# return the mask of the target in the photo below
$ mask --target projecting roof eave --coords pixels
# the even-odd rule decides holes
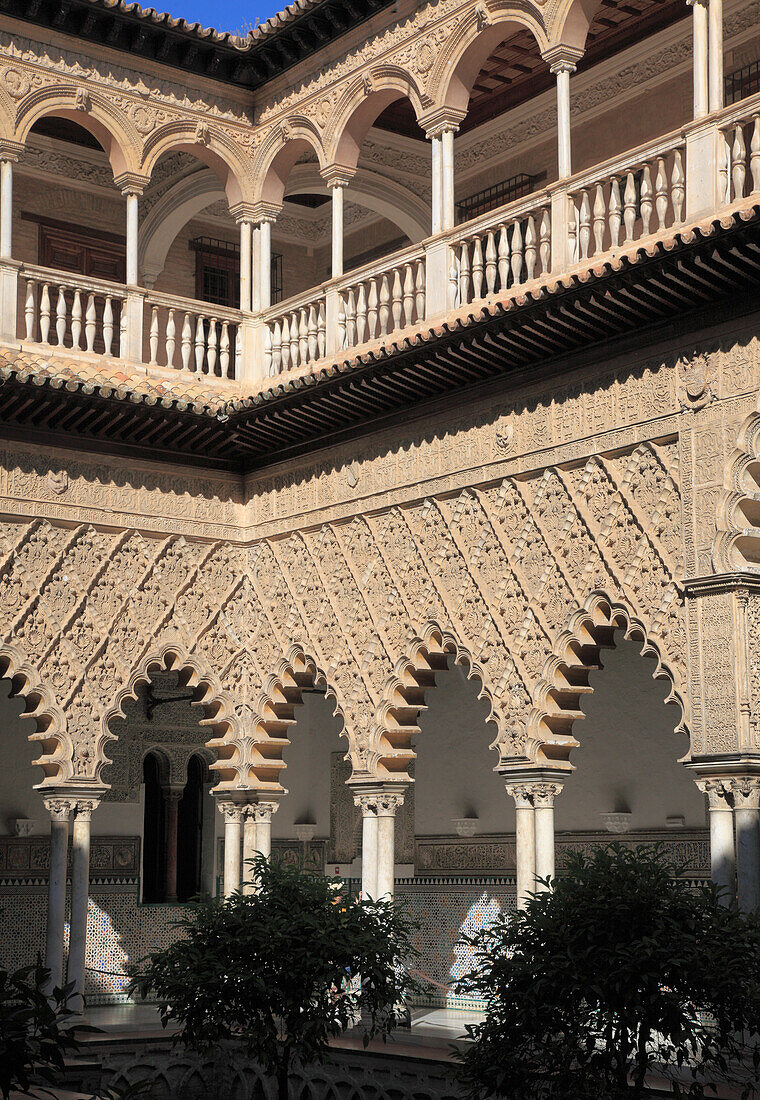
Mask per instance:
[[[118,379],[109,376],[107,362],[83,377],[80,365],[9,348],[0,355],[0,426],[60,443],[62,426],[71,446],[135,451],[175,462],[197,461],[239,469],[258,467],[355,432],[436,398],[460,394],[481,383],[531,371],[550,371],[552,362],[578,352],[729,301],[736,305],[760,280],[760,200],[750,198],[715,216],[657,235],[577,267],[561,277],[545,276],[522,288],[452,312],[442,324],[408,330],[394,340],[365,346],[354,355],[289,373],[254,390],[241,384],[233,391],[180,372],[167,372],[161,379],[120,364]]]

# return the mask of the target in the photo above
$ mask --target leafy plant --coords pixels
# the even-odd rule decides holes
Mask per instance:
[[[31,1096],[40,1095],[52,1095],[43,1085],[56,1083],[63,1071],[66,1053],[76,1050],[77,1044],[72,1028],[61,1027],[76,1014],[68,1008],[68,1002],[74,987],[57,988],[50,994],[47,988],[51,973],[38,962],[14,972],[0,969],[0,1095],[7,1100],[12,1091]]]
[[[330,1039],[360,1020],[365,1043],[374,1035],[386,1037],[396,1024],[397,1006],[415,986],[403,964],[415,954],[408,938],[414,925],[392,901],[355,901],[340,893],[324,876],[260,857],[252,862],[254,893],[237,893],[225,900],[204,900],[191,904],[189,916],[180,922],[186,934],[168,948],[150,956],[142,972],[133,972],[133,992],[157,997],[164,1026],[171,1018],[179,1027],[179,1037],[194,1050],[206,1051],[229,1039],[241,1040],[250,1056],[277,1080],[280,1100],[288,1100],[288,1073],[295,1058],[303,1064],[325,1059]]]
[[[561,877],[544,884],[551,889],[533,894],[523,912],[499,920],[468,940],[474,948],[475,969],[461,981],[460,988],[485,1000],[487,1008],[483,1023],[466,1028],[472,1041],[460,1054],[462,1080],[472,1098],[598,1098],[641,1097],[654,1076],[668,1080],[674,1096],[699,1098],[714,1093],[717,1082],[731,1082],[743,1097],[756,1096],[760,1080],[760,924],[756,915],[744,916],[733,906],[722,905],[719,891],[712,885],[696,888],[684,879],[659,848],[646,846],[630,849],[614,843],[588,854],[571,855]]]

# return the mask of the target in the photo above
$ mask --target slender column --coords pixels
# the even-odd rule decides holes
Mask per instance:
[[[703,118],[708,112],[708,13],[707,0],[687,0],[693,11],[692,33],[693,37],[693,109],[694,119]]]
[[[438,133],[431,136],[431,191],[432,195],[431,218],[431,230],[433,235],[442,231],[443,180],[442,171],[442,135]]]
[[[256,823],[256,848],[259,854],[269,860],[271,854],[271,824],[273,814],[277,811],[279,803],[275,801],[258,801],[254,808],[254,812]]]
[[[71,908],[67,981],[74,986],[74,994],[70,1007],[78,1011],[83,1011],[85,985],[90,863],[90,831],[91,815],[100,803],[95,799],[76,800],[72,834]]]
[[[533,784],[532,795],[535,812],[535,833],[537,890],[545,890],[546,886],[537,881],[541,879],[554,878],[555,872],[554,800],[555,796],[561,792],[562,784],[555,782]]]
[[[138,239],[139,205],[138,193],[134,191],[126,191],[126,282],[128,286],[136,286],[138,282]]]
[[[722,889],[722,900],[727,906],[735,895],[736,863],[735,859],[733,802],[729,783],[721,779],[699,779],[697,783],[698,788],[708,796],[710,835],[711,876],[715,885]]]
[[[395,812],[403,805],[404,795],[403,791],[399,792],[384,791],[378,798],[377,811],[377,879],[376,886],[378,898],[392,898],[394,893],[395,863]]]
[[[251,290],[252,308],[253,312],[257,312],[261,309],[260,280],[261,265],[260,242],[260,226],[257,224],[252,226],[252,286]]]
[[[259,305],[263,311],[271,305],[271,220],[263,219],[259,226],[259,250],[260,258],[259,281]]]
[[[164,888],[164,894],[166,902],[176,902],[177,898],[178,829],[178,806],[183,794],[183,789],[178,787],[164,788],[163,793],[166,810],[166,842]]]
[[[254,884],[252,880],[252,868],[250,864],[257,854],[256,839],[256,823],[253,803],[242,807],[242,824],[243,842],[242,891],[246,894],[254,893]]]
[[[736,836],[737,870],[737,898],[739,906],[745,912],[755,911],[760,905],[760,777],[748,776],[730,780],[734,801]]]
[[[517,784],[507,784],[507,792],[514,798],[516,807],[516,889],[518,909],[524,909],[531,892],[535,891],[536,865],[535,824],[535,811],[529,785]]]
[[[346,183],[342,181],[336,181],[331,185],[332,205],[332,277],[337,278],[343,275],[344,257],[344,198]]]
[[[245,311],[250,311],[252,307],[252,222],[247,218],[241,218],[239,222],[240,230],[240,310]]]
[[[720,110],[724,107],[724,70],[723,47],[723,0],[709,0],[708,16],[709,60],[709,109],[710,113]]]
[[[225,897],[229,897],[240,888],[241,876],[241,834],[242,818],[241,807],[233,802],[220,800],[217,804],[224,821],[224,852],[223,893]]]
[[[68,829],[69,817],[74,805],[73,801],[69,799],[51,797],[45,799],[45,805],[51,817],[50,857],[45,966],[50,971],[49,988],[63,987],[63,955],[67,867]]]
[[[444,231],[453,228],[455,220],[455,208],[454,197],[455,193],[454,166],[454,136],[457,128],[449,126],[443,130],[441,137],[442,144],[441,149],[441,175],[442,185],[441,211],[442,227]]]
[[[373,794],[354,795],[355,803],[362,813],[362,898],[367,899],[375,899],[377,895],[378,818],[377,813],[377,797]]]
[[[13,194],[13,161],[7,157],[0,160],[0,259],[9,259],[12,255]]]
[[[564,179],[571,175],[572,170],[571,161],[570,95],[570,74],[575,71],[576,65],[568,61],[562,59],[551,66],[551,72],[556,75],[558,137],[558,179]]]

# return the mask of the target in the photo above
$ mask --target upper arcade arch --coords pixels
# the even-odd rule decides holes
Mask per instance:
[[[172,185],[156,202],[145,217],[141,229],[138,256],[139,268],[147,285],[151,287],[164,268],[167,255],[172,244],[185,225],[212,204],[221,200],[226,201],[227,197],[217,175],[211,169],[203,168]]]
[[[542,54],[549,48],[550,40],[542,20],[527,7],[505,4],[489,6],[478,4],[463,17],[435,58],[428,85],[433,91],[435,106],[426,112],[426,117],[434,122],[441,111],[447,114],[445,121],[451,121],[466,115],[473,84],[485,61],[497,46],[516,30],[527,28],[536,40],[537,48]]]
[[[315,127],[306,120],[295,120],[270,131],[256,157],[253,167],[254,189],[254,201],[263,203],[277,211],[281,206],[290,174],[298,160],[306,156],[315,156],[320,168],[324,168],[326,163],[323,144]]]
[[[127,174],[140,174],[142,139],[127,116],[116,109],[109,100],[95,92],[73,86],[67,87],[46,87],[30,92],[18,105],[13,139],[25,145],[36,122],[45,117],[53,116],[69,120],[86,130],[97,140],[107,155],[115,180]]]
[[[370,128],[389,105],[403,98],[408,98],[418,121],[424,112],[421,92],[412,74],[394,66],[388,65],[372,71],[370,75],[351,84],[340,98],[325,129],[324,146],[327,163],[351,171],[356,169],[362,145]]]
[[[195,124],[188,120],[178,120],[166,124],[149,135],[144,145],[141,169],[147,176],[151,176],[159,160],[167,153],[179,151],[188,153],[211,169],[220,181],[225,192],[230,207],[251,202],[253,195],[253,180],[250,161],[232,139],[213,123],[202,122]]]

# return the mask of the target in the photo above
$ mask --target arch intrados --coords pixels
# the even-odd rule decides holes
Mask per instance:
[[[256,177],[261,179],[260,193],[256,198],[279,207],[282,203],[289,176],[297,161],[305,154],[313,155],[320,167],[324,167],[322,151],[309,132],[305,131],[288,138],[271,150],[256,172]]]
[[[223,143],[212,138],[207,141],[199,141],[186,133],[172,133],[158,137],[153,145],[146,148],[142,171],[150,177],[160,161],[164,156],[179,152],[187,153],[214,173],[221,184],[229,205],[234,206],[250,197],[245,194],[244,174],[244,166],[238,162],[232,151],[227,149]]]
[[[166,191],[150,210],[141,227],[138,263],[143,276],[154,282],[164,269],[168,251],[184,227],[210,205],[220,200],[226,200],[226,193],[217,176],[209,170],[205,168],[179,181]]]
[[[22,700],[24,708],[18,718],[34,720],[35,729],[26,736],[28,740],[39,744],[41,755],[31,763],[42,768],[45,777],[35,788],[50,787],[71,777],[70,753],[67,749],[66,720],[51,688],[42,682],[36,669],[15,646],[0,645],[0,679],[8,679],[11,685],[10,698]]]
[[[405,98],[409,101],[418,120],[423,111],[419,96],[413,88],[409,79],[398,76],[389,80],[384,86],[378,87],[367,95],[363,88],[349,94],[346,102],[332,126],[328,140],[328,153],[330,161],[350,169],[356,168],[363,143],[370,129],[385,109],[393,103]]]
[[[128,151],[132,143],[128,134],[121,132],[115,121],[108,112],[104,111],[97,100],[93,100],[89,109],[85,111],[55,103],[43,99],[30,107],[17,127],[16,139],[23,144],[27,143],[35,123],[46,117],[57,117],[73,122],[89,133],[97,141],[108,158],[114,177],[118,177],[126,172],[135,171],[136,166]]]
[[[523,13],[508,12],[479,30],[475,17],[455,36],[449,49],[438,64],[441,93],[439,106],[451,108],[456,112],[466,113],[473,85],[485,62],[495,48],[508,38],[511,34],[527,28],[532,34],[536,42],[537,52],[541,53],[548,47],[548,41],[542,27]]]
[[[563,44],[576,49],[584,49],[590,25],[597,12],[602,8],[602,0],[561,0],[553,20],[551,40],[553,45]]]

